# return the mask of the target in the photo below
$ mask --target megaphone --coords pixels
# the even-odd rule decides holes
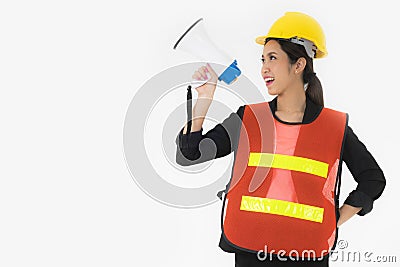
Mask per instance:
[[[224,82],[228,85],[232,84],[240,76],[241,72],[237,65],[237,61],[229,56],[212,42],[207,33],[204,27],[202,18],[200,18],[186,30],[174,45],[173,49],[177,50],[181,50],[209,63],[218,76],[218,80]],[[196,88],[208,82],[209,75],[207,72],[208,80],[193,80],[187,89],[187,134],[190,134],[192,121],[192,94],[191,89],[192,87]]]
[[[203,18],[200,18],[186,30],[174,45],[173,49],[183,51],[194,56],[203,61],[208,62],[218,75],[218,80],[222,81],[228,85],[232,84],[240,76],[241,72],[237,65],[237,61],[228,55],[214,44],[209,37],[205,29]],[[195,88],[201,86],[208,81],[204,81],[192,80],[191,85]],[[220,68],[222,64],[223,68]]]

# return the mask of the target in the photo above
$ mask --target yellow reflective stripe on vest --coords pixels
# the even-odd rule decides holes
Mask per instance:
[[[303,204],[280,200],[274,199],[256,197],[248,196],[242,196],[240,210],[273,214],[291,217],[310,221],[322,223],[324,210],[323,208]]]
[[[296,171],[303,172],[319,176],[325,178],[327,178],[329,164],[323,162],[301,157],[285,155],[278,154],[264,153],[257,153],[251,152],[249,156],[248,166],[269,167],[283,169]]]

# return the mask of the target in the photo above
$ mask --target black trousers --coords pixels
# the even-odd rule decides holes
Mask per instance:
[[[278,258],[274,258],[266,257],[264,261],[259,260],[256,254],[243,252],[244,253],[235,253],[235,267],[263,267],[267,266],[282,267],[327,267],[329,266],[329,257],[325,257],[324,259],[320,260],[299,260],[293,261],[288,258],[286,262]]]

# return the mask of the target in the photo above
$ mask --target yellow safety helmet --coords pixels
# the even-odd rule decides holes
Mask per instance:
[[[324,33],[319,23],[315,19],[310,16],[300,12],[286,12],[285,15],[276,20],[269,30],[268,34],[264,36],[260,36],[256,38],[256,43],[264,45],[266,38],[278,38],[287,39],[294,43],[302,45],[305,47],[308,54],[311,58],[321,58],[327,56],[326,42]]]

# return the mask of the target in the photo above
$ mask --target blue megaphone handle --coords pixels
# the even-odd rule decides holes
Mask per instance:
[[[240,69],[237,66],[237,62],[235,59],[234,62],[224,70],[224,72],[217,78],[221,81],[223,81],[228,85],[235,81],[240,75],[241,73]]]

